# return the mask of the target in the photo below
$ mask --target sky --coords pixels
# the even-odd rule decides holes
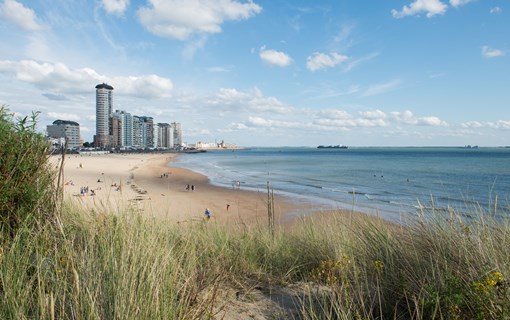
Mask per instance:
[[[56,119],[79,122],[83,141],[92,141],[95,130],[95,86],[104,82],[114,87],[114,109],[124,110],[134,115],[153,117],[155,122],[181,122],[184,143],[224,141],[242,146],[308,146],[344,144],[350,146],[510,146],[510,0],[315,0],[29,0],[0,0],[0,102],[19,118],[40,111],[38,127],[41,132]]]

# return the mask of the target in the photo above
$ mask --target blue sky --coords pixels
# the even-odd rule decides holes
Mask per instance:
[[[303,1],[289,0],[252,1],[230,0],[37,0],[2,0],[0,8],[0,102],[21,116],[40,110],[40,130],[56,119],[72,120],[80,123],[84,141],[91,141],[95,131],[95,85],[104,82],[114,86],[114,107],[138,115],[153,116],[156,122],[181,122],[185,143],[225,141],[244,146],[315,146],[319,144],[344,144],[352,146],[460,146],[464,145],[497,146],[510,145],[510,0],[402,0],[386,1],[370,0]]]

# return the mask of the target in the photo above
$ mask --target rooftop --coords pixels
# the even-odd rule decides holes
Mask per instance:
[[[111,90],[115,89],[111,86],[105,83],[101,83],[103,84],[99,84],[94,88],[99,89],[105,89]]]

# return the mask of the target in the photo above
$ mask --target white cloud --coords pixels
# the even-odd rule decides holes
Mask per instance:
[[[373,85],[368,88],[363,94],[363,96],[372,96],[382,94],[392,90],[400,84],[400,80],[396,79],[385,83]]]
[[[428,117],[417,118],[418,122],[417,124],[421,125],[434,126],[447,126],[447,123],[443,121],[439,118],[435,116],[426,116]]]
[[[128,6],[130,1],[128,0],[102,0],[103,6],[108,13],[112,14],[121,15],[124,13]]]
[[[203,35],[200,35],[192,40],[187,42],[182,52],[184,58],[191,60],[196,52],[199,50],[203,49],[205,46],[207,41],[207,37]]]
[[[221,108],[235,109],[237,111],[244,110],[260,112],[267,112],[285,114],[293,112],[294,108],[283,103],[274,97],[265,97],[257,87],[250,91],[243,92],[233,88],[221,88],[218,93],[211,98],[209,98],[207,102],[209,105]]]
[[[502,12],[502,9],[499,7],[498,6],[491,8],[490,11],[491,14],[497,14]]]
[[[298,128],[302,127],[302,124],[298,122],[294,122],[277,120],[266,119],[259,117],[249,117],[247,122],[253,126],[260,127],[268,127],[289,128]]]
[[[0,16],[21,28],[27,31],[41,31],[47,29],[47,26],[42,24],[37,21],[38,19],[35,13],[32,9],[26,7],[21,3],[14,0],[5,0],[0,9]]]
[[[112,77],[101,75],[91,68],[73,69],[62,63],[41,63],[33,60],[11,61],[5,60],[0,62],[0,73],[8,74],[12,74],[19,80],[33,85],[43,90],[53,92],[53,94],[72,93],[90,93],[94,88],[96,84],[104,82],[113,86],[117,92],[128,95],[146,98],[152,98],[169,96],[173,87],[171,80],[154,75],[134,76],[122,77],[124,76]]]
[[[396,18],[400,18],[415,15],[424,12],[428,18],[438,14],[443,15],[446,11],[448,6],[439,0],[416,0],[408,6],[404,6],[401,11],[392,10],[392,16]]]
[[[53,119],[69,120],[74,121],[78,121],[82,119],[76,114],[66,113],[51,112],[48,112],[47,114],[48,118]]]
[[[491,58],[503,56],[506,54],[504,52],[498,49],[494,49],[487,46],[483,46],[482,49],[482,55],[487,58]]]
[[[215,67],[211,67],[207,69],[208,72],[215,73],[225,73],[230,71],[229,69],[222,67],[217,66]]]
[[[374,52],[372,53],[371,53],[362,57],[356,58],[349,58],[347,66],[345,67],[345,71],[349,71],[354,68],[363,63],[370,61],[379,56],[379,54],[378,52]]]
[[[458,7],[469,3],[473,1],[474,0],[450,0],[450,4],[454,7]]]
[[[326,110],[323,110],[317,113],[313,122],[316,125],[322,128],[333,127],[383,127],[389,125],[384,119],[386,118],[386,114],[380,110],[360,112],[361,117],[356,117],[343,110],[330,109]]]
[[[183,40],[187,40],[192,34],[208,34],[221,32],[221,24],[226,21],[247,19],[261,12],[262,7],[251,1],[243,3],[235,0],[188,0],[184,1],[180,0],[149,0],[150,5],[139,9],[137,13],[140,21],[145,28],[156,35]]]
[[[379,110],[375,110],[371,111],[367,111],[361,112],[360,113],[363,118],[370,119],[384,119],[388,116],[383,111]]]
[[[489,122],[469,121],[461,124],[461,128],[472,129],[488,128],[497,129],[510,129],[510,120],[498,120],[494,122]]]
[[[306,65],[309,70],[313,72],[322,69],[328,68],[332,68],[348,59],[348,57],[334,52],[328,55],[323,53],[316,52],[312,54],[314,55],[308,57]]]
[[[407,110],[402,112],[391,112],[393,119],[398,123],[409,125],[414,125],[435,126],[449,126],[446,122],[435,116],[419,117],[415,117],[411,111]]]
[[[266,63],[283,67],[289,66],[292,62],[292,60],[286,53],[270,49],[266,49],[264,45],[260,50],[259,55],[262,60]]]
[[[463,124],[462,122],[461,127],[465,128],[469,128],[474,129],[480,128],[484,126],[485,125],[478,121],[469,121],[464,123]]]
[[[493,125],[491,126],[497,129],[510,129],[510,121],[500,120],[499,120],[494,123],[490,124]]]

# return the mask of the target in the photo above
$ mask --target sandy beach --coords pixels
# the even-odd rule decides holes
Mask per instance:
[[[267,224],[267,193],[265,189],[258,192],[212,186],[207,177],[189,170],[167,165],[179,154],[94,154],[92,155],[67,155],[64,162],[65,196],[67,200],[96,212],[112,213],[133,210],[141,211],[145,216],[163,219],[178,223],[191,223],[204,220],[206,207],[212,212],[211,221],[223,223]],[[289,219],[288,215],[299,210],[307,210],[306,205],[293,203],[290,199],[275,195],[275,222],[280,223]],[[61,156],[52,156],[52,161],[56,166]],[[188,191],[186,185],[190,186]]]

